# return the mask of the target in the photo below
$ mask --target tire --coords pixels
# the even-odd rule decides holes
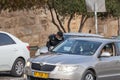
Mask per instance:
[[[25,65],[25,61],[23,59],[19,58],[14,62],[14,63],[12,67],[11,74],[13,76],[17,77],[21,77],[23,74]]]
[[[96,80],[95,74],[91,71],[89,69],[88,72],[87,70],[83,76],[82,80]]]

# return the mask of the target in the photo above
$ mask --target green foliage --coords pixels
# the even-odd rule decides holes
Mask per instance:
[[[72,15],[70,14],[75,13],[79,15],[88,15],[90,16],[92,14],[93,16],[93,13],[89,13],[88,13],[86,9],[85,0],[0,0],[0,10],[6,10],[6,9],[11,11],[20,10],[29,9],[40,8],[41,6],[43,7],[46,3],[46,1],[49,1],[49,4],[50,2],[52,9],[54,6],[59,15],[63,16]],[[106,6],[107,12],[101,13],[98,14],[99,17],[104,17],[113,16],[115,17],[120,16],[120,0],[105,0],[106,2]]]
[[[115,17],[119,17],[120,15],[120,0],[105,0],[106,2],[106,8],[107,12],[101,13],[98,14],[99,17],[111,17],[111,16]]]
[[[45,1],[46,0],[0,0],[0,10],[6,10],[6,9],[10,11],[20,10],[27,9],[39,8],[44,5]]]
[[[64,16],[74,13],[81,14],[85,14],[86,12],[85,0],[49,0],[50,4],[51,2],[51,7],[54,7],[57,11],[59,14],[63,16],[64,14]],[[53,3],[54,3],[54,4],[53,5]]]
[[[116,17],[116,16],[120,16],[120,0],[106,0],[106,5],[108,14]]]
[[[70,23],[75,14],[80,15],[82,15],[81,24],[79,30],[80,31],[85,22],[88,18],[88,17],[92,17],[94,16],[94,12],[87,12],[85,0],[0,0],[0,11],[5,10],[13,11],[18,10],[22,10],[27,9],[27,10],[39,8],[46,6],[46,2],[48,5],[48,7],[51,13],[53,23],[57,26],[60,31],[60,27],[59,29],[60,25],[64,32],[65,32],[64,28],[62,24],[62,22],[66,17],[69,18],[68,23],[68,31],[70,31]],[[98,17],[100,17],[104,18],[113,16],[114,17],[119,17],[120,15],[120,0],[105,0],[106,4],[106,8],[107,12],[99,13],[98,12]],[[56,23],[54,17],[55,16],[56,16],[57,20],[58,20],[59,24]],[[56,14],[56,15],[53,15],[52,11],[54,10]]]

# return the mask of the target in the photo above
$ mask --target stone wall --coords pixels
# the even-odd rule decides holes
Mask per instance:
[[[113,18],[109,18],[105,19],[98,19],[98,32],[101,36],[102,35],[106,37],[117,36],[118,34],[118,20]],[[93,31],[91,33],[95,34],[96,32],[95,24],[94,19],[95,18],[91,18],[87,19],[87,20],[84,25],[82,32],[85,33],[89,33],[89,30]],[[72,20],[71,24],[72,32],[76,32],[76,30],[78,30],[81,17],[82,16],[76,16],[75,19]],[[65,26],[67,26],[66,24]],[[67,25],[67,22],[66,23]]]
[[[43,11],[45,10],[39,9],[38,10],[24,11],[9,12],[5,11],[0,14],[0,30],[3,31],[9,32],[14,35],[21,39],[22,41],[27,42],[32,46],[41,46],[45,45],[46,42],[49,34],[52,34],[57,32],[57,28],[52,24],[50,15],[49,11],[45,12]],[[113,19],[100,20],[99,18],[98,23],[98,25],[99,33],[105,36],[116,36],[117,34],[118,27],[117,22],[117,20]],[[83,31],[84,33],[88,33],[90,29],[91,31],[92,29],[92,33],[95,33],[94,20],[94,18],[90,18],[92,19],[88,19],[84,26]],[[71,24],[72,32],[76,32],[78,29],[79,24],[80,22],[80,18],[82,17],[78,16],[73,19]],[[67,22],[67,20],[64,25],[66,26]]]
[[[50,15],[43,14],[43,10],[41,9],[37,10],[25,11],[21,11],[11,12],[10,13],[6,11],[1,13],[0,16],[0,30],[3,31],[9,32],[14,35],[21,39],[22,41],[27,42],[32,46],[40,46],[45,45],[45,43],[47,40],[48,35],[53,33],[57,31],[56,27],[52,27],[54,26],[49,19],[48,15],[49,16]]]

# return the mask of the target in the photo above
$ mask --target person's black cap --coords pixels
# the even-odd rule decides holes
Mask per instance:
[[[57,31],[57,35],[60,35],[58,36],[63,37],[63,32],[59,31],[58,33]]]

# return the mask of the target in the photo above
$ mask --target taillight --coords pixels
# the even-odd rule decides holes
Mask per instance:
[[[27,48],[30,52],[30,46],[27,46]]]

